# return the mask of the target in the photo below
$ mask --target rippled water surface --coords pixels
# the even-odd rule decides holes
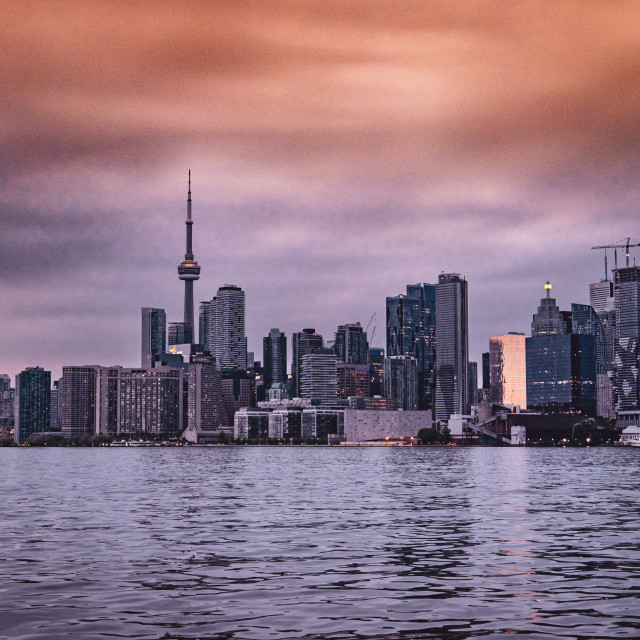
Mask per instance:
[[[0,638],[143,638],[156,639],[383,638],[503,638],[520,635],[532,638],[640,638],[640,449],[425,448],[421,449],[223,447],[149,449],[1,449]]]

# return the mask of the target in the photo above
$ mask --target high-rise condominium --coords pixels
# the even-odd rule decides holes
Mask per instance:
[[[31,434],[49,431],[50,427],[50,407],[51,373],[39,367],[27,368],[16,376],[15,397],[17,405],[15,416],[14,441],[18,444],[25,442]]]
[[[463,414],[469,411],[468,392],[468,282],[458,274],[441,274],[436,285],[436,312],[435,335],[437,347],[436,402],[436,416],[438,421],[447,422],[451,414]]]
[[[188,427],[192,428],[199,432],[206,431],[218,431],[223,422],[222,383],[220,373],[217,368],[214,358],[208,353],[194,355],[188,370]]]
[[[512,332],[508,334],[490,337],[489,347],[490,373],[490,401],[504,405],[519,405],[522,409],[526,409],[527,403],[526,370],[526,338],[524,334]]]
[[[60,408],[59,422],[61,429],[62,435],[68,438],[75,438],[83,436],[92,436],[98,432],[98,411],[104,407],[100,402],[98,393],[99,387],[98,378],[101,366],[64,366],[59,388]]]
[[[166,315],[164,309],[146,307],[142,309],[142,336],[141,367],[150,369],[153,365],[154,356],[166,352],[166,329],[167,325],[166,320]]]
[[[203,350],[207,347],[216,360],[216,364],[219,370],[236,367],[247,369],[247,347],[245,333],[245,293],[241,288],[229,283],[218,289],[217,295],[209,301],[200,302],[200,345]]]
[[[370,368],[368,364],[360,364],[339,362],[337,366],[338,384],[338,398],[345,399],[352,397],[370,397]]]
[[[193,282],[199,278],[200,270],[200,266],[194,257],[192,245],[192,207],[190,183],[190,170],[189,173],[189,178],[186,227],[186,251],[184,260],[181,261],[178,267],[179,278],[185,282],[184,306],[184,329],[183,338],[185,343],[190,343],[195,341],[194,330],[194,311],[193,288]]]
[[[301,379],[300,375],[302,359],[304,355],[314,349],[323,347],[323,336],[316,333],[314,328],[305,328],[300,332],[294,333],[292,337],[292,365],[293,395],[296,397],[301,397]]]
[[[114,367],[94,367],[97,371],[97,405],[99,409],[95,417],[96,430],[109,435],[142,433],[176,435],[183,430],[184,410],[184,398],[183,373],[182,369],[161,366],[150,369],[131,369],[118,366]],[[81,409],[83,401],[83,388],[79,387],[73,397],[73,403]]]
[[[435,394],[436,336],[436,285],[430,284],[407,285],[407,294],[386,298],[386,330],[387,356],[400,356],[407,355],[415,358],[417,365],[418,407],[422,409],[432,408]]]
[[[368,346],[367,335],[359,322],[350,324],[340,325],[335,334],[334,350],[340,362],[347,364],[367,364],[368,356]]]
[[[271,388],[273,384],[279,383],[284,384],[287,380],[287,343],[285,334],[277,328],[272,328],[267,336],[263,338],[263,366],[264,384],[267,389]]]
[[[315,348],[302,356],[300,370],[300,397],[319,401],[332,402],[337,399],[337,370],[338,362],[337,357],[331,349]]]

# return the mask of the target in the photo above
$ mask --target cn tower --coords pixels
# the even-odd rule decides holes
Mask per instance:
[[[192,247],[192,227],[193,223],[191,209],[192,203],[191,199],[190,176],[190,171],[189,169],[187,210],[186,229],[186,251],[185,258],[178,266],[179,279],[185,281],[184,312],[184,321],[185,337],[188,335],[192,344],[195,340],[194,331],[194,313],[193,282],[199,278],[200,271],[200,267],[198,263],[194,258]]]

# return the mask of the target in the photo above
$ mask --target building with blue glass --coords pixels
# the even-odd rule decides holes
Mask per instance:
[[[15,413],[14,440],[15,444],[22,444],[34,433],[46,432],[50,430],[51,372],[39,367],[29,367],[16,376],[15,397],[17,404],[17,409]]]
[[[590,335],[558,334],[526,337],[527,406],[529,410],[553,413],[566,412],[578,412],[594,416],[596,412],[596,360],[595,337]]]
[[[432,408],[435,399],[436,353],[436,284],[424,284],[407,285],[405,294],[386,298],[386,331],[387,357],[398,356],[410,356],[415,358],[417,366],[417,397],[419,410]]]
[[[595,415],[597,397],[596,376],[603,362],[598,360],[603,354],[603,336],[601,323],[591,306],[574,304],[570,313],[560,311],[554,298],[550,298],[551,286],[548,281],[545,286],[546,293],[533,319],[531,337],[527,337],[525,342],[526,360],[526,389],[527,407],[531,410],[550,413],[579,412],[588,415]]]

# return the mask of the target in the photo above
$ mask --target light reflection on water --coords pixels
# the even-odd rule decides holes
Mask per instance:
[[[0,638],[216,638],[342,638],[505,638],[517,634],[532,638],[640,638],[640,584],[638,450],[489,448],[361,449],[227,447],[164,449],[0,449],[2,488],[0,556]]]

